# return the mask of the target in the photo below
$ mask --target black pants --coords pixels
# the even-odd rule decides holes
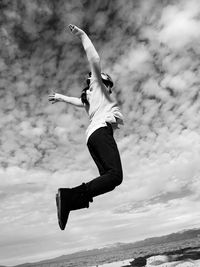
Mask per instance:
[[[90,197],[94,197],[103,194],[112,190],[122,182],[123,176],[122,167],[119,153],[116,142],[113,137],[113,130],[111,125],[108,123],[106,127],[102,127],[98,129],[89,137],[87,145],[90,153],[98,168],[100,176],[94,179],[88,183],[86,185],[89,191]]]

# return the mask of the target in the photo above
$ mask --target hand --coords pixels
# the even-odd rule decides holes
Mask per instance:
[[[62,100],[60,98],[59,96],[60,95],[54,92],[52,92],[51,96],[50,94],[48,98],[49,102],[51,102],[53,104]]]
[[[81,35],[85,34],[83,33],[85,32],[76,26],[72,24],[71,25],[70,23],[69,28],[73,34],[79,37],[81,37]]]

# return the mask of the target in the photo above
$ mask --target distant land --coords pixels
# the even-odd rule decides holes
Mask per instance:
[[[138,255],[142,254],[145,251],[152,250],[153,246],[161,248],[165,247],[166,248],[180,246],[179,243],[184,244],[182,247],[190,246],[190,244],[196,245],[200,245],[200,229],[196,229],[182,230],[182,231],[163,236],[157,237],[148,238],[143,240],[132,243],[116,243],[112,245],[103,248],[95,249],[84,251],[77,252],[72,254],[64,255],[51,259],[33,263],[28,263],[17,265],[15,267],[51,267],[74,266],[91,266],[97,264],[101,264],[107,261],[122,260],[127,259],[131,256],[135,258],[134,253]],[[169,246],[165,244],[171,244],[174,243],[174,246]],[[146,248],[145,250],[141,248]],[[0,266],[1,267],[6,267],[4,266]]]

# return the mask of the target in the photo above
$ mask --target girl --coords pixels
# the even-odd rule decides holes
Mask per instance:
[[[123,177],[120,157],[116,143],[113,137],[113,130],[117,128],[119,124],[123,124],[123,117],[116,103],[112,100],[111,96],[113,84],[111,77],[107,74],[101,72],[100,59],[98,54],[90,39],[84,31],[74,25],[69,24],[69,28],[74,35],[78,37],[81,41],[89,63],[91,71],[87,79],[87,87],[82,90],[81,98],[71,97],[55,93],[49,96],[49,100],[52,104],[61,101],[80,107],[84,107],[89,116],[90,122],[86,132],[86,140],[89,151],[99,170],[100,176],[87,183],[85,183],[73,188],[59,188],[56,197],[57,211],[59,226],[64,231],[70,211],[89,207],[89,202],[93,202],[93,197],[103,194],[112,190],[122,182]]]

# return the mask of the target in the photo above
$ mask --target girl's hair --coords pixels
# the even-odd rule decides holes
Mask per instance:
[[[103,82],[106,87],[109,88],[109,92],[111,95],[112,91],[111,89],[113,85],[111,85],[110,81],[102,79]]]
[[[112,88],[114,84],[112,78],[110,77],[111,76],[106,73],[101,73],[102,80],[104,84],[108,87],[108,85],[111,89]]]
[[[87,99],[86,92],[88,89],[89,91],[89,86],[88,86],[82,90],[81,95],[81,100],[83,104],[89,105],[89,103]]]
[[[107,73],[103,73],[102,71],[101,76],[102,80],[106,87],[110,86],[108,87],[112,88],[114,85],[112,78]],[[90,71],[88,74],[88,77],[86,81],[88,86],[89,86],[90,82],[91,76],[92,75]]]

